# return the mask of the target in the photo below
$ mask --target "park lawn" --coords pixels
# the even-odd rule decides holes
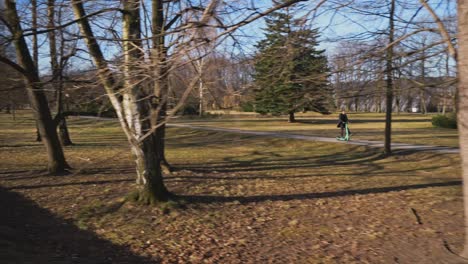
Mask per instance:
[[[42,145],[34,141],[34,122],[28,114],[19,115],[15,121],[5,114],[0,114],[0,200],[12,213],[0,218],[0,232],[16,238],[28,233],[28,240],[0,238],[2,259],[31,258],[47,261],[51,260],[86,261],[112,258],[113,263],[366,263],[435,263],[444,240],[456,250],[460,250],[463,242],[463,218],[459,161],[458,155],[425,152],[397,151],[392,157],[384,158],[379,149],[355,146],[176,128],[167,129],[167,158],[176,168],[175,172],[166,176],[166,186],[183,200],[182,204],[170,203],[157,207],[137,206],[122,199],[135,188],[134,165],[124,136],[116,122],[73,118],[69,119],[71,137],[76,145],[65,148],[67,159],[74,169],[70,175],[48,177],[42,170],[46,161]],[[20,222],[20,227],[10,228]]]
[[[340,133],[339,129],[336,127],[338,114],[326,115],[312,114],[298,114],[296,123],[288,123],[286,117],[276,117],[240,116],[232,117],[228,115],[217,118],[209,118],[198,120],[183,119],[176,121],[201,126],[209,126],[250,130],[283,132],[297,134],[314,136],[335,137]],[[433,114],[426,115],[401,113],[403,114],[394,114],[392,126],[392,142],[440,146],[458,147],[458,133],[456,129],[436,128],[432,126],[431,119]],[[385,119],[385,114],[373,113],[348,113],[350,120],[350,129],[354,134],[352,139],[356,140],[384,141]]]

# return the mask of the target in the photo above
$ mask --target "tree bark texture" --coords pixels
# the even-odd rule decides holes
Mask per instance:
[[[460,152],[462,167],[463,188],[465,223],[464,227],[465,237],[464,249],[460,256],[468,259],[468,1],[458,1],[458,63],[458,98],[458,123]]]

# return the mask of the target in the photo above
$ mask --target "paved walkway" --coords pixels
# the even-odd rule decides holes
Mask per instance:
[[[357,140],[345,141],[339,141],[334,138],[315,136],[311,136],[277,132],[261,131],[247,130],[224,128],[205,126],[198,126],[190,124],[171,123],[166,126],[171,127],[187,128],[200,130],[215,131],[233,133],[273,137],[305,140],[310,141],[315,141],[335,143],[347,144],[380,148],[384,148],[384,142],[378,141]],[[459,149],[452,147],[435,146],[425,145],[419,145],[400,143],[392,143],[392,150],[424,151],[428,151],[442,153],[459,153]],[[116,118],[103,118],[84,116],[80,118],[84,118],[116,121]]]
[[[214,131],[234,133],[263,136],[282,138],[298,139],[302,140],[326,142],[347,144],[380,148],[384,148],[384,142],[378,141],[357,140],[345,141],[339,141],[334,138],[323,137],[317,136],[312,136],[275,132],[261,131],[247,130],[224,128],[205,126],[199,126],[188,124],[176,124],[172,123],[167,125],[170,127],[188,128],[192,129]],[[401,143],[392,143],[392,150],[426,151],[436,152],[443,153],[459,153],[459,148],[437,146],[423,145],[417,145]]]

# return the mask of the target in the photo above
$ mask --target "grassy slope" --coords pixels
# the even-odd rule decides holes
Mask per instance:
[[[40,175],[44,162],[43,147],[34,140],[34,125],[29,115],[22,115],[14,123],[8,115],[0,114],[0,185],[12,192],[17,192],[51,212],[57,218],[72,222],[83,230],[88,230],[100,238],[129,249],[135,255],[144,256],[167,263],[186,262],[259,263],[271,261],[281,263],[387,263],[397,258],[403,263],[432,263],[435,253],[441,246],[441,238],[458,248],[462,245],[462,218],[461,189],[459,183],[459,159],[457,155],[401,152],[390,158],[381,158],[379,150],[340,144],[331,144],[182,129],[168,129],[168,160],[179,169],[172,175],[165,176],[168,188],[188,201],[185,209],[172,209],[166,215],[158,208],[136,207],[129,203],[121,205],[122,197],[135,188],[133,162],[123,135],[116,122],[79,119],[71,119],[71,136],[76,145],[65,149],[67,158],[75,169],[72,175],[57,177]],[[252,122],[263,128],[267,127],[263,122]],[[422,221],[419,225],[412,208]],[[277,122],[278,126],[288,124]]]

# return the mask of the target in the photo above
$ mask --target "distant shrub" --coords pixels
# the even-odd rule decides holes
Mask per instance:
[[[453,114],[441,115],[437,115],[432,118],[432,125],[435,127],[447,128],[456,129],[457,127],[457,122],[456,115],[452,113]]]
[[[240,105],[242,111],[245,112],[254,112],[254,105],[250,102],[242,102]]]
[[[200,114],[196,106],[188,104],[189,105],[184,105],[184,106],[181,111],[178,112],[185,116],[192,116]]]

